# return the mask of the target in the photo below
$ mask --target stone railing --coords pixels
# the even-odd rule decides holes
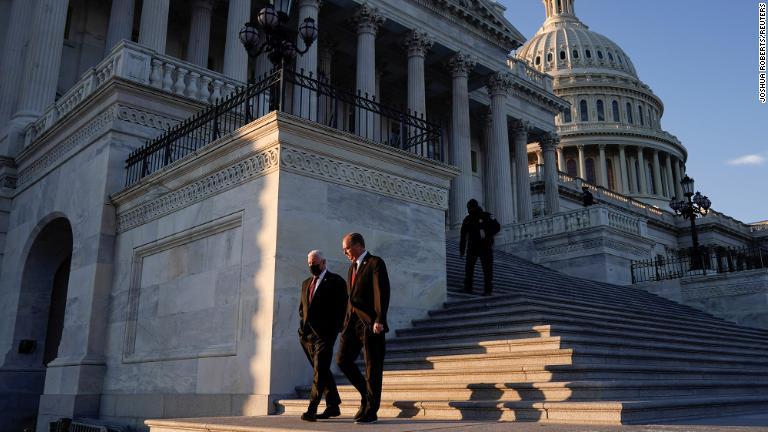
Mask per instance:
[[[504,227],[502,234],[503,245],[520,241],[540,238],[592,228],[601,227],[612,228],[625,233],[636,235],[646,235],[647,228],[646,221],[642,218],[636,217],[605,205],[596,205],[585,208],[578,209],[549,216],[535,219],[529,222],[517,224],[511,224]]]
[[[640,133],[647,136],[651,136],[682,146],[682,144],[676,136],[662,130],[651,128],[646,126],[622,124],[613,122],[574,122],[576,123],[563,124],[557,125],[557,133],[561,135],[578,132],[581,133],[592,131],[622,131]]]
[[[151,50],[129,41],[122,41],[113,49],[109,55],[96,66],[88,70],[76,84],[53,104],[49,106],[40,118],[29,126],[26,131],[25,142],[27,146],[49,129],[61,118],[73,110],[108,81],[114,78],[118,78],[153,87],[160,90],[189,98],[202,103],[213,103],[216,99],[227,96],[244,84],[221,74]]]
[[[513,56],[508,56],[507,60],[507,64],[513,75],[518,77],[535,85],[535,86],[545,90],[551,94],[553,90],[553,78],[549,75],[538,71],[530,66],[524,61],[518,59]]]

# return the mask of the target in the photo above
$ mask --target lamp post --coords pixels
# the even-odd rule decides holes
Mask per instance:
[[[675,213],[677,215],[690,220],[691,226],[692,248],[692,257],[699,257],[699,247],[698,236],[695,221],[696,218],[706,216],[711,206],[711,202],[707,196],[702,195],[697,190],[694,194],[694,180],[687,175],[680,182],[684,195],[686,199],[677,201],[677,197],[671,199],[670,206]],[[693,261],[698,264],[698,259]]]
[[[247,22],[239,32],[239,38],[248,54],[249,58],[254,59],[262,53],[266,53],[272,65],[279,65],[281,70],[280,87],[284,86],[284,74],[282,73],[287,61],[292,60],[297,55],[305,54],[318,37],[318,27],[314,19],[310,17],[305,18],[296,29],[290,28],[289,23],[292,0],[272,0],[258,12],[256,22]],[[246,84],[246,118],[251,119],[250,99],[252,77]],[[297,35],[301,37],[304,43],[304,49],[298,48],[295,42]],[[282,109],[282,103],[280,99],[278,109]],[[282,98],[282,90],[279,93]]]

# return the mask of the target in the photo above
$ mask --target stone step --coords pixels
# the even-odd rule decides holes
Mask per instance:
[[[382,401],[378,415],[383,418],[406,417],[440,419],[527,421],[580,424],[616,424],[643,423],[661,419],[667,420],[682,418],[709,417],[715,410],[721,415],[732,413],[750,412],[768,407],[768,396],[756,395],[730,396],[717,397],[657,398],[648,400],[626,401],[551,401],[541,402],[485,400],[463,401]],[[306,409],[307,401],[303,399],[288,399],[275,402],[277,412],[291,415],[299,415]],[[343,416],[352,416],[358,410],[358,404],[342,404],[341,410]],[[325,409],[322,402],[319,410]]]
[[[703,325],[715,329],[722,329],[732,331],[737,328],[740,333],[763,339],[768,343],[768,334],[753,329],[740,327],[726,321],[715,321],[710,318],[695,317],[682,315],[660,315],[646,311],[642,312],[627,310],[609,310],[595,306],[594,304],[577,302],[570,300],[559,301],[548,298],[535,298],[531,296],[524,297],[517,295],[513,297],[503,298],[490,297],[485,300],[466,304],[460,307],[449,307],[429,312],[429,318],[413,321],[414,326],[431,320],[450,319],[489,315],[496,313],[501,314],[506,313],[510,307],[516,310],[529,306],[546,307],[550,309],[589,312],[598,312],[606,316],[626,317],[638,319],[649,319],[657,322],[678,323],[691,323],[699,326]]]
[[[644,400],[650,398],[680,396],[684,397],[703,392],[711,396],[768,394],[768,381],[735,384],[729,381],[626,380],[624,381],[542,382],[498,383],[434,383],[430,384],[384,383],[382,390],[382,400],[418,400],[425,401],[460,400],[546,401],[587,400]],[[338,385],[338,389],[343,404],[352,405],[360,401],[360,394],[352,385]],[[301,386],[296,389],[299,398],[308,399],[311,386]]]

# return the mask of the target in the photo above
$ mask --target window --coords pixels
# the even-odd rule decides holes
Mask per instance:
[[[573,58],[574,58],[578,59],[579,57],[579,53],[577,49],[574,49],[573,52]]]
[[[540,56],[536,56],[535,61],[535,65],[540,65],[541,61],[540,60]]]
[[[566,59],[566,55],[565,51],[560,51],[560,56],[559,54],[560,60],[564,60]]]
[[[607,175],[608,187],[609,189],[614,190],[616,189],[614,177],[614,173],[612,164],[612,160],[608,159],[606,162],[606,171]]]
[[[595,172],[595,164],[594,159],[588,157],[585,161],[586,178],[584,178],[588,181],[586,182],[593,183],[594,185],[596,177]]]
[[[657,193],[656,189],[656,185],[654,184],[654,180],[652,164],[648,163],[646,167],[647,192],[649,190],[651,194],[656,195]]]
[[[547,62],[551,62],[553,58],[552,53],[548,53],[547,56]]]
[[[604,105],[603,101],[599,99],[596,104],[597,108],[597,120],[600,121],[604,121],[605,119],[605,114]]]
[[[644,125],[644,120],[643,111],[641,106],[638,106],[638,110],[639,118],[640,125]]]
[[[603,55],[602,51],[598,50],[597,53],[599,59],[603,59],[604,58]]]
[[[586,58],[592,58],[591,53],[591,51],[587,49],[585,52],[586,56]]]
[[[614,62],[614,58],[612,54],[613,53],[608,52],[608,56],[610,61],[613,62]]]
[[[612,107],[613,121],[616,122],[620,122],[620,118],[619,107],[618,102],[614,100],[612,103]]]
[[[632,109],[631,103],[627,102],[626,107],[627,117],[627,121],[629,124],[633,124],[633,120]]]
[[[647,111],[648,116],[648,120],[649,126],[651,126],[652,127],[655,121],[656,120],[652,117],[652,113],[650,108],[648,108],[648,113]]]
[[[478,163],[477,152],[473,150],[471,152],[471,168],[473,173],[477,173],[478,171]]]
[[[578,175],[577,168],[577,164],[575,160],[573,159],[567,159],[566,164],[566,170],[567,174],[573,177],[577,177]]]
[[[582,122],[586,122],[589,121],[588,108],[586,100],[581,100],[580,103],[580,118]]]
[[[567,109],[562,112],[563,123],[568,123],[572,122],[572,118],[570,109]]]
[[[623,64],[622,59],[623,58],[619,55],[617,55],[618,60],[619,64]]]

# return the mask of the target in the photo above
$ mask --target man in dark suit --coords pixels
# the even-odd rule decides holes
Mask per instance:
[[[476,261],[480,258],[484,276],[484,290],[483,295],[491,295],[493,286],[493,252],[494,236],[498,233],[500,226],[491,213],[485,212],[475,199],[470,199],[467,204],[468,215],[463,219],[460,235],[460,254],[462,258],[466,254],[464,288],[464,292],[469,294],[473,293],[474,272]]]
[[[355,422],[359,424],[368,424],[377,422],[377,413],[380,404],[385,350],[385,334],[388,330],[387,317],[390,295],[390,287],[386,266],[383,259],[372,255],[366,251],[363,236],[357,233],[350,233],[345,236],[342,242],[344,253],[352,263],[348,273],[348,289],[349,299],[343,328],[341,333],[337,364],[352,384],[361,393],[361,406],[355,417]],[[365,377],[360,373],[355,361],[362,349],[365,363]]]
[[[330,370],[335,340],[343,324],[348,301],[346,283],[342,277],[327,270],[322,252],[314,250],[308,253],[308,265],[312,276],[302,283],[301,299],[299,309],[300,322],[299,329],[300,342],[313,369],[313,379],[308,410],[300,417],[306,421],[315,421],[319,419],[326,419],[340,415],[339,406],[341,402],[333,375]],[[322,396],[325,396],[326,408],[322,414],[316,414]]]

